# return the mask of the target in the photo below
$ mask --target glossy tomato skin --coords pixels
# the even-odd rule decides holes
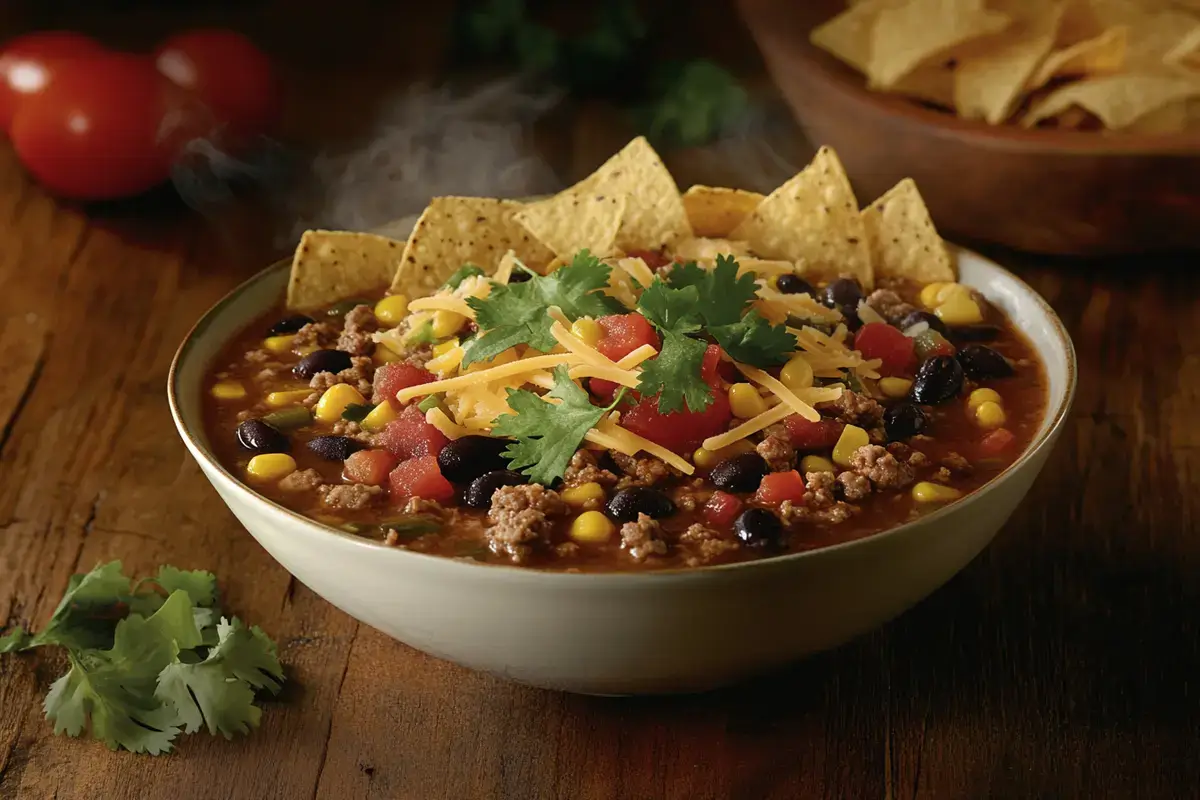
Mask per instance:
[[[435,427],[426,422],[424,414],[414,405],[408,405],[397,419],[391,421],[378,435],[379,444],[400,459],[428,456],[435,457],[448,442],[448,438]]]
[[[281,111],[281,98],[277,78],[269,58],[245,36],[234,31],[218,29],[196,29],[175,35],[162,42],[155,52],[155,61],[158,71],[179,86],[195,94],[211,111],[217,124],[227,126],[233,142],[272,132],[278,124]]]
[[[27,34],[8,41],[0,50],[0,127],[9,132],[16,110],[25,100],[45,90],[55,79],[65,64],[83,55],[95,55],[104,51],[101,45],[91,38],[78,33],[63,31],[44,31]]]
[[[23,101],[10,127],[13,144],[25,168],[51,192],[71,199],[94,200],[119,198],[138,194],[168,179],[177,150],[188,134],[186,128],[190,118],[186,96],[157,73],[148,58],[128,54],[112,53],[78,58],[65,65],[52,83],[42,92]]]
[[[792,415],[783,420],[790,436],[792,445],[797,449],[803,451],[813,451],[831,448],[836,444],[844,429],[845,423],[835,420],[823,419],[816,422],[812,422],[798,415]]]
[[[661,346],[660,338],[649,321],[639,313],[602,316],[596,320],[604,332],[596,346],[597,350],[608,359],[616,362],[642,345],[651,344],[657,351]]]
[[[894,377],[911,375],[916,366],[917,360],[913,339],[904,335],[900,330],[886,323],[874,322],[865,325],[856,332],[855,347],[866,359],[881,359],[882,363],[879,369],[880,375]]]
[[[665,414],[658,411],[658,396],[643,398],[631,409],[622,413],[620,424],[629,430],[675,452],[687,452],[696,448],[706,439],[726,430],[732,415],[726,390],[713,387],[713,402],[701,412],[678,411]]]
[[[800,503],[803,499],[806,487],[805,481],[799,474],[797,470],[791,470],[780,472],[774,472],[763,477],[754,499],[765,505],[778,506],[787,501],[794,503]]]
[[[441,475],[435,456],[420,456],[403,461],[391,471],[388,477],[392,497],[396,500],[412,497],[417,497],[442,502],[446,502],[453,499],[455,492],[453,485]]]
[[[436,381],[437,377],[432,373],[414,365],[401,362],[394,362],[380,366],[376,371],[373,380],[373,402],[377,403],[386,401],[395,407],[399,407],[399,402],[396,398],[396,394],[403,389]]]
[[[703,513],[706,521],[711,526],[718,529],[725,529],[730,527],[742,509],[744,504],[738,497],[717,489],[703,507]]]
[[[351,482],[372,485],[384,485],[388,480],[389,473],[398,465],[398,459],[391,453],[386,450],[374,449],[357,451],[344,460],[343,477]]]

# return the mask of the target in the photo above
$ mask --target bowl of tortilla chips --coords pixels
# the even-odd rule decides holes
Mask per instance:
[[[939,228],[962,240],[999,244],[1037,253],[1073,255],[1123,254],[1200,249],[1200,9],[1162,0],[820,0],[799,4],[776,0],[739,0],[740,8],[772,74],[808,137],[835,146],[859,193],[875,196],[908,175],[916,180]]]

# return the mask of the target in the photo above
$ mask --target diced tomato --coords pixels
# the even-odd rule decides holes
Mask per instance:
[[[722,360],[723,352],[719,345],[709,343],[704,356],[701,369],[701,378],[711,386],[716,384],[718,379],[731,383],[737,381],[737,372],[732,362]]]
[[[884,322],[868,323],[859,329],[855,337],[855,348],[867,359],[882,359],[882,364],[878,372],[884,376],[900,376],[911,374],[916,365],[916,357],[913,340],[894,327]]]
[[[762,480],[755,496],[755,500],[766,505],[778,506],[786,500],[796,504],[803,499],[805,491],[805,482],[796,469],[784,472],[776,472],[766,475]]]
[[[1005,428],[999,428],[990,432],[983,437],[979,444],[979,450],[982,456],[995,456],[1000,454],[1009,448],[1015,440],[1015,435],[1009,430]]]
[[[379,444],[401,460],[415,457],[434,456],[448,443],[448,438],[435,427],[426,422],[424,414],[414,405],[409,405],[401,413],[398,418],[389,423],[378,436]]]
[[[394,499],[416,497],[443,502],[453,499],[455,492],[453,485],[440,473],[436,457],[431,455],[413,458],[403,461],[391,471],[388,477],[391,493]]]
[[[705,439],[724,431],[732,417],[727,392],[716,388],[713,392],[713,402],[700,413],[684,410],[663,414],[657,410],[658,396],[643,398],[630,410],[622,414],[620,422],[622,426],[639,435],[676,452],[686,452],[698,447]]]
[[[588,388],[591,395],[598,399],[606,406],[611,403],[620,385],[616,382],[597,378],[590,378],[588,381]]]
[[[734,520],[741,511],[744,503],[737,497],[718,489],[710,498],[703,508],[704,516],[707,523],[714,528],[725,528],[731,526]]]
[[[651,270],[655,270],[669,263],[669,259],[660,251],[644,250],[635,249],[627,252],[626,255],[631,258],[641,258]]]
[[[386,483],[390,472],[397,466],[398,461],[397,457],[387,450],[376,449],[358,451],[352,454],[345,460],[343,470],[343,477],[351,482],[379,486]]]
[[[603,335],[596,346],[600,353],[611,360],[616,361],[645,344],[651,344],[656,350],[661,347],[660,339],[650,322],[639,313],[603,316],[596,320],[603,330]]]
[[[816,422],[812,422],[798,415],[792,415],[784,419],[784,424],[787,429],[794,447],[804,451],[811,451],[832,448],[837,442],[845,426],[843,422],[835,420],[823,419]]]
[[[394,362],[380,366],[375,372],[373,384],[373,402],[378,403],[386,400],[396,407],[400,405],[396,399],[396,394],[403,389],[436,381],[437,377],[426,370],[404,362]]]

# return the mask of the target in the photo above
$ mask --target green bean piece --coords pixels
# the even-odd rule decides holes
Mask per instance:
[[[310,409],[302,406],[297,406],[272,412],[262,417],[262,421],[274,428],[282,431],[291,430],[308,426],[312,421],[312,415]]]

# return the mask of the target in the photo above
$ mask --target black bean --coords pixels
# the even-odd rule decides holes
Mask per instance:
[[[243,448],[256,454],[275,453],[285,453],[289,451],[290,444],[287,436],[259,419],[250,419],[239,424],[236,430],[237,441]]]
[[[293,373],[297,376],[306,380],[310,379],[319,372],[330,372],[335,374],[352,366],[350,354],[342,350],[324,349],[315,351],[303,357],[293,368]]]
[[[672,500],[663,492],[647,487],[632,487],[617,492],[606,505],[606,510],[609,516],[621,522],[635,521],[641,512],[653,518],[660,519],[671,516],[675,511],[675,506]]]
[[[888,408],[884,415],[884,426],[889,441],[903,441],[922,433],[928,424],[928,418],[924,411],[917,404],[910,402],[902,402]]]
[[[734,530],[738,538],[745,544],[752,547],[763,547],[776,546],[782,543],[783,533],[783,527],[778,517],[769,510],[761,508],[749,508],[742,512],[734,521]]]
[[[363,448],[363,444],[349,437],[334,435],[317,436],[307,442],[307,448],[323,459],[334,461],[344,460],[357,451]]]
[[[859,302],[864,297],[861,285],[853,278],[840,278],[828,284],[822,291],[820,300],[826,307],[842,309],[845,314],[844,308],[856,309]]]
[[[968,344],[959,350],[957,356],[958,361],[966,375],[975,380],[982,380],[1011,377],[1015,372],[1014,368],[1006,358],[994,349],[981,344]]]
[[[527,476],[511,470],[494,470],[478,477],[470,483],[465,493],[464,501],[467,506],[478,509],[486,509],[490,508],[493,495],[497,489],[507,486],[523,485],[529,482]]]
[[[469,483],[489,472],[506,469],[507,461],[501,454],[510,445],[510,440],[479,435],[469,435],[450,442],[441,449],[437,456],[439,468],[444,477],[454,483]]]
[[[814,287],[808,282],[797,275],[791,274],[785,274],[778,277],[776,281],[776,287],[781,294],[799,294],[806,293],[810,295],[815,295]]]
[[[929,328],[948,338],[950,334],[949,329],[941,319],[934,314],[926,311],[918,310],[914,310],[905,316],[900,322],[898,326],[901,330],[905,330],[921,322],[927,323]]]
[[[964,378],[963,370],[956,358],[949,356],[935,356],[923,362],[916,375],[910,393],[911,398],[918,403],[928,405],[936,405],[950,400],[960,392]]]
[[[312,318],[305,315],[293,315],[284,318],[276,322],[267,332],[267,336],[276,336],[295,333],[306,325],[315,322]]]
[[[755,452],[736,455],[725,459],[713,468],[710,474],[710,481],[719,488],[731,492],[752,492],[757,490],[762,479],[769,471],[765,460]]]
[[[1000,337],[1002,330],[999,326],[987,324],[980,324],[952,328],[947,337],[956,343],[979,342],[992,341]]]
[[[512,284],[525,282],[531,279],[532,275],[524,270],[517,269],[512,272],[507,283]]]

